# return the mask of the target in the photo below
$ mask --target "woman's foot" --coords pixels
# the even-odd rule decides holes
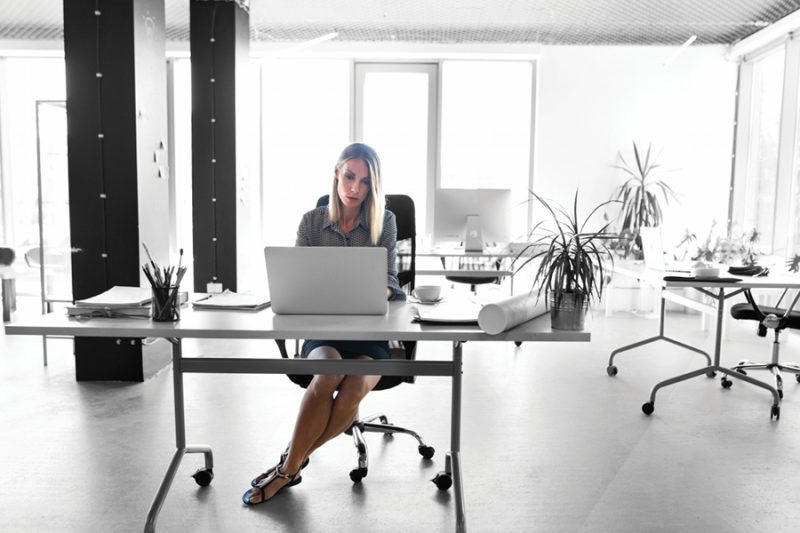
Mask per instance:
[[[299,469],[292,475],[288,475],[283,472],[283,464],[278,464],[269,475],[243,494],[243,502],[247,505],[254,505],[268,501],[274,497],[281,489],[299,484],[302,480]]]
[[[271,467],[264,472],[260,474],[255,478],[251,482],[251,486],[254,487],[263,480],[270,476],[275,470],[279,466],[284,464],[288,456],[288,447],[287,450],[280,455],[280,460],[276,465]],[[306,457],[301,464],[300,469],[304,469],[309,463],[309,459],[310,458]]]

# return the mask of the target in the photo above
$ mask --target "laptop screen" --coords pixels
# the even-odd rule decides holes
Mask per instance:
[[[382,247],[266,247],[264,251],[272,310],[277,314],[304,314],[379,315],[388,313],[387,288],[387,250]]]

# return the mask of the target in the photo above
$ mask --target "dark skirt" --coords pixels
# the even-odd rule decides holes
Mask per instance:
[[[343,359],[353,359],[365,354],[373,359],[389,359],[390,355],[388,341],[337,341],[315,340],[305,340],[302,346],[300,357],[307,358],[310,352],[314,349],[321,346],[328,346],[337,350]]]

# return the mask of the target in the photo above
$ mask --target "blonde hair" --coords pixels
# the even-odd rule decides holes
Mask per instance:
[[[373,148],[363,143],[352,143],[343,150],[336,163],[337,170],[347,161],[354,159],[362,159],[369,170],[370,189],[362,207],[370,233],[370,240],[373,245],[378,245],[382,234],[385,211],[385,200],[382,187],[379,157]],[[337,177],[334,176],[331,193],[329,197],[329,217],[332,222],[339,223],[343,212],[343,206],[337,192]]]

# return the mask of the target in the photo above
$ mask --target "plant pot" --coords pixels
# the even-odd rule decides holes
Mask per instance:
[[[560,330],[583,331],[585,316],[588,310],[589,300],[584,293],[552,293],[550,296],[550,306],[551,328]]]

